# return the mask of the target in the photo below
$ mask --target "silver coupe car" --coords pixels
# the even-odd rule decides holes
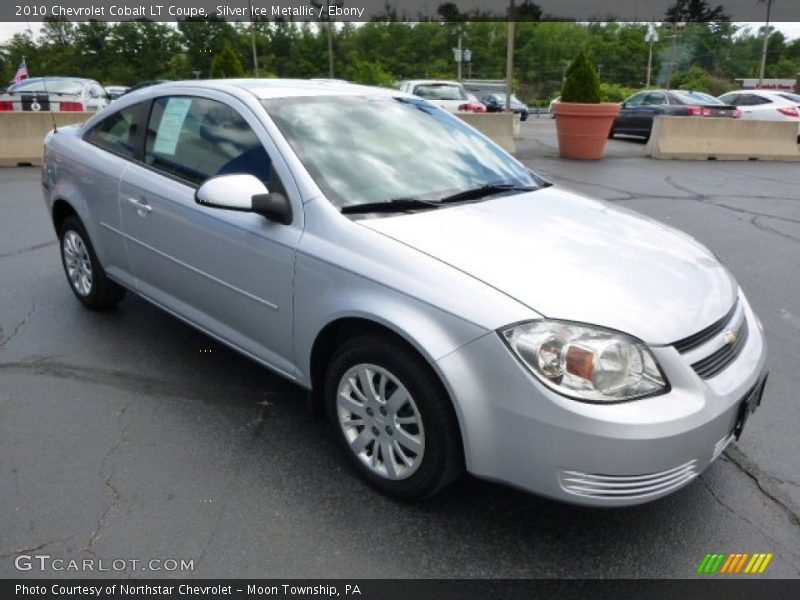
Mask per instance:
[[[80,126],[61,127],[46,137],[42,175],[46,206],[58,236],[67,280],[77,299],[90,309],[112,308],[130,290],[309,391],[311,400],[326,410],[345,455],[362,477],[381,492],[405,499],[419,499],[439,491],[464,471],[567,502],[609,506],[629,505],[659,498],[688,484],[720,455],[761,401],[766,375],[766,348],[762,326],[730,272],[704,246],[683,233],[625,209],[553,187],[471,127],[423,99],[397,91],[330,82],[278,80],[177,81],[129,93]]]

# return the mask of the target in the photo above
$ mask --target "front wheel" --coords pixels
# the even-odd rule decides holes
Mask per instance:
[[[99,262],[88,235],[81,221],[76,217],[72,216],[65,219],[60,228],[59,233],[62,263],[70,288],[79,301],[88,308],[95,310],[100,310],[114,306],[124,297],[126,290],[108,278]]]
[[[463,453],[458,425],[450,400],[441,383],[424,360],[401,342],[385,336],[363,336],[347,342],[337,351],[328,368],[325,383],[326,408],[344,452],[356,470],[369,484],[388,495],[407,500],[416,500],[432,495],[447,485],[463,471]]]

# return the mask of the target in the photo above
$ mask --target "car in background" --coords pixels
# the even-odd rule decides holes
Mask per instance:
[[[683,90],[661,90],[655,89],[637,93],[624,101],[609,133],[609,137],[620,134],[642,137],[649,140],[655,118],[659,115],[674,116],[714,117],[738,118],[741,112],[734,106],[728,105],[708,94],[700,92]]]
[[[551,119],[555,119],[554,105],[560,102],[561,100],[561,96],[557,96],[557,97],[550,101],[548,108],[548,112]]]
[[[741,113],[741,118],[748,119],[781,120],[800,121],[800,95],[787,92],[758,90],[737,90],[725,94],[719,97],[720,101],[738,108]]]
[[[148,87],[159,84],[164,83],[170,82],[172,80],[162,80],[146,80],[138,83],[132,86],[127,90],[126,94]]]
[[[96,81],[91,79],[68,77],[37,77],[27,79],[9,87],[5,94],[0,95],[0,111],[31,111],[36,112],[43,111],[66,112],[96,112],[104,108],[110,102],[104,87]]]
[[[502,112],[506,110],[506,94],[493,92],[485,95],[481,98],[481,102],[486,106],[487,112]],[[522,121],[527,120],[529,113],[529,109],[527,105],[522,102],[513,94],[511,96],[511,111],[515,114],[519,114]]]
[[[486,112],[475,104],[471,103],[470,99],[462,84],[456,81],[446,80],[410,80],[402,83],[400,87],[401,91],[423,98],[431,103],[452,113],[465,112]]]
[[[115,100],[129,91],[131,87],[127,86],[109,85],[110,86],[105,86],[105,90],[111,101]]]

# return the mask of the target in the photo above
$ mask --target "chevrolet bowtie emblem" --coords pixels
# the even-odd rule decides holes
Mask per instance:
[[[726,331],[724,335],[725,344],[730,346],[734,344],[738,338],[738,332],[730,330],[732,331]]]

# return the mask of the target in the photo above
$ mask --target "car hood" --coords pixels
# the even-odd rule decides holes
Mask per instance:
[[[732,277],[708,249],[685,234],[626,209],[553,188],[500,197],[479,202],[411,214],[360,220],[361,224],[413,248],[474,277],[522,303],[545,317],[590,323],[623,331],[652,344],[668,344],[693,334],[725,315],[733,304],[738,288]]]

